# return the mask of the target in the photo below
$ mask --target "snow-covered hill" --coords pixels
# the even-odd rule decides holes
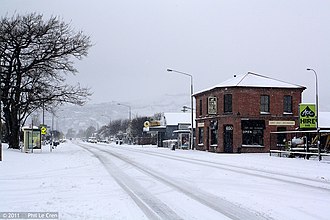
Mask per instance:
[[[77,131],[88,128],[90,126],[97,128],[107,124],[111,121],[119,119],[129,119],[129,108],[118,104],[119,103],[126,105],[131,106],[132,118],[140,116],[152,116],[156,113],[163,112],[181,112],[183,105],[190,106],[190,98],[188,94],[177,94],[175,95],[164,95],[155,100],[143,100],[143,99],[131,101],[115,101],[104,103],[96,103],[98,104],[89,103],[84,106],[74,106],[70,105],[61,107],[56,113],[54,120],[54,129],[62,131],[65,133],[70,128],[71,128]],[[46,112],[45,123],[50,127],[52,123],[52,115]]]

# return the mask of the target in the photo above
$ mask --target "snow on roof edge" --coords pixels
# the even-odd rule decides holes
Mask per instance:
[[[234,75],[234,77],[224,81],[221,83],[214,86],[194,93],[193,96],[195,96],[201,93],[207,92],[217,88],[222,88],[226,87],[228,88],[233,87],[237,87],[254,88],[252,87],[259,88],[274,88],[303,89],[307,89],[305,88],[307,87],[296,84],[291,83],[281,80],[266,76],[256,73],[249,71],[245,74],[238,75]],[[271,82],[272,81],[280,82],[282,85],[274,85],[276,84],[270,85],[256,85],[258,84],[252,85],[244,85],[243,82],[250,75],[262,78],[267,80]]]

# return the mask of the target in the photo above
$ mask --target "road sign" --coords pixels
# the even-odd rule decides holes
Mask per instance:
[[[317,116],[315,104],[300,104],[299,107],[299,114],[300,128],[317,128]]]
[[[41,128],[41,134],[47,134],[47,127],[43,126]]]

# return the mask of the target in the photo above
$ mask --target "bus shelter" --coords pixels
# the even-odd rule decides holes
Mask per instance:
[[[33,153],[33,149],[34,151],[36,149],[41,150],[41,131],[38,127],[34,126],[33,128],[29,127],[23,127],[22,129],[24,138],[23,143],[22,151],[28,153]]]

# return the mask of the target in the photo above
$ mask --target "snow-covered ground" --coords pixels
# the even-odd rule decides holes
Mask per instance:
[[[0,164],[0,212],[59,212],[59,219],[329,219],[330,209],[330,163],[326,161],[295,159],[272,157],[267,154],[217,154],[206,152],[186,150],[180,150],[172,151],[166,148],[158,148],[151,146],[135,146],[108,144],[90,144],[79,142],[60,144],[53,152],[49,152],[49,147],[45,147],[42,152],[27,154],[15,150],[3,149],[3,160]]]

